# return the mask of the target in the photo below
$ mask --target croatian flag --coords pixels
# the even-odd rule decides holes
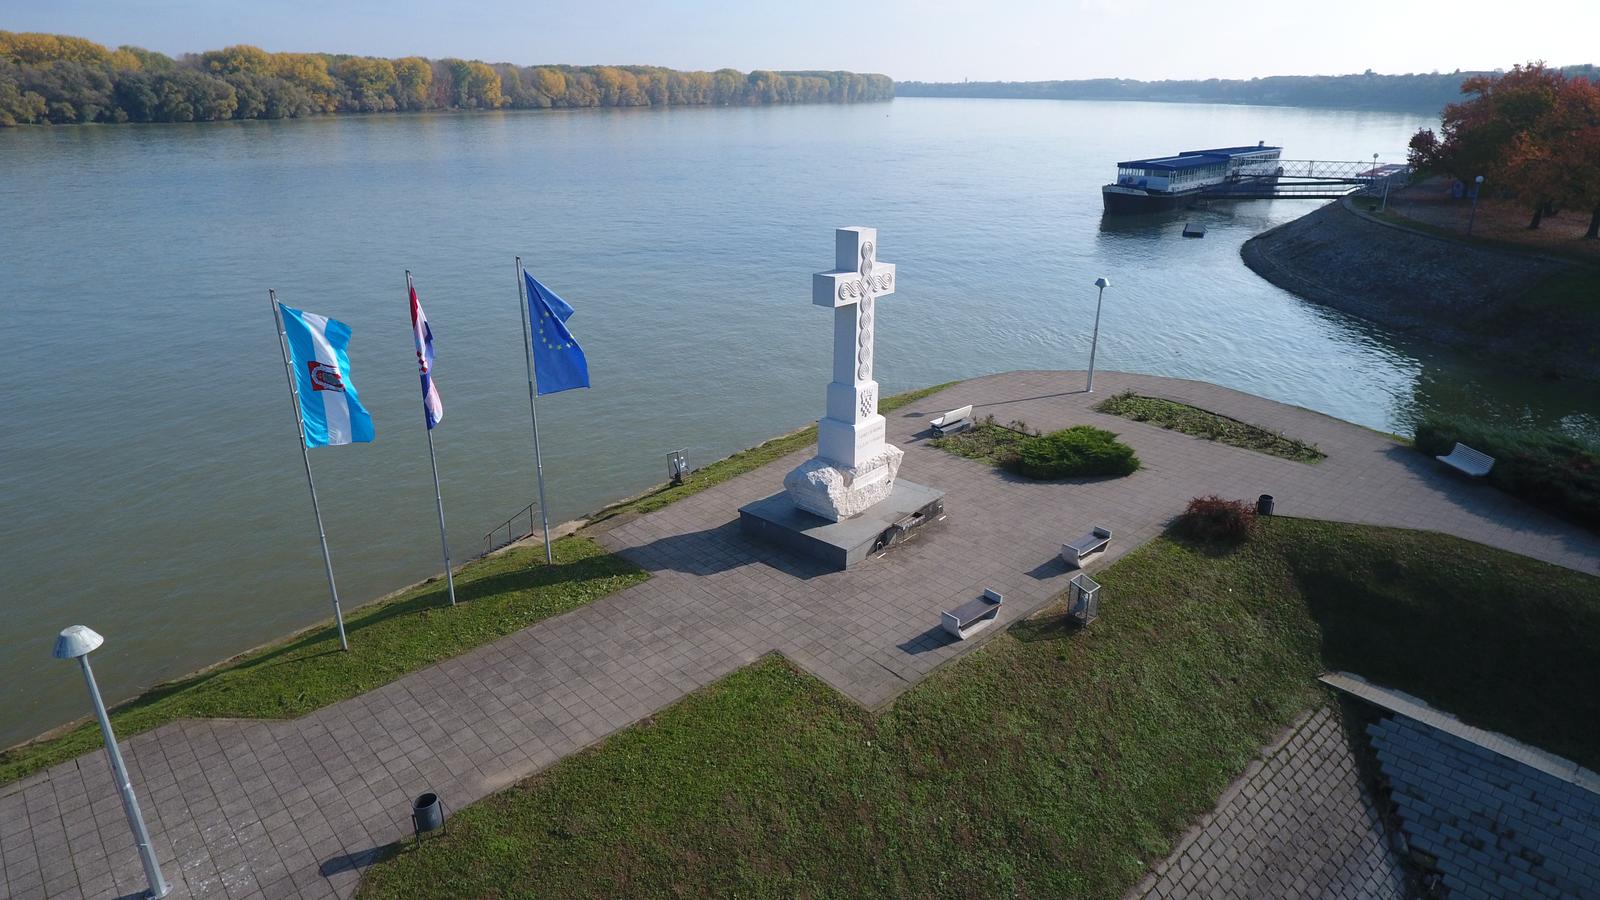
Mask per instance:
[[[427,428],[431,430],[443,419],[442,402],[431,375],[434,359],[431,329],[425,314],[420,305],[414,286],[408,273],[407,277],[410,302],[410,311],[415,347],[418,361]]]
[[[373,421],[360,402],[349,376],[350,366],[346,350],[352,332],[345,323],[317,314],[309,313],[279,304],[296,379],[305,443],[308,448],[372,441],[375,435]]]

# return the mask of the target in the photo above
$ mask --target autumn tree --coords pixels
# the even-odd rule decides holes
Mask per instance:
[[[234,45],[221,50],[204,52],[200,57],[201,66],[210,73],[219,75],[240,74],[265,75],[272,73],[274,68],[273,56],[260,48],[249,45]]]
[[[394,61],[395,87],[395,98],[399,108],[409,110],[424,109],[429,105],[433,72],[428,60],[418,57],[408,57]]]
[[[354,110],[363,112],[392,111],[398,107],[394,92],[397,84],[397,74],[393,63],[386,59],[366,57],[347,57],[336,63],[332,72],[348,93],[351,106]]]
[[[112,49],[71,36],[0,31],[0,126],[53,123],[284,118],[327,113],[450,108],[479,109],[616,106],[731,105],[764,103],[837,102],[891,98],[894,84],[887,77],[841,72],[683,72],[652,66],[525,66],[469,60],[389,59],[307,53],[274,53],[242,43],[177,59],[129,45]]]

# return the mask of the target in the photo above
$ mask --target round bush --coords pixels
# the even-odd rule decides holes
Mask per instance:
[[[1194,498],[1172,526],[1177,533],[1202,541],[1237,543],[1249,538],[1254,531],[1257,521],[1257,510],[1245,500],[1225,500],[1215,495]]]
[[[1015,470],[1026,477],[1041,479],[1055,479],[1080,476],[1125,476],[1137,470],[1141,465],[1132,448],[1116,440],[1115,433],[1084,425],[1026,439],[1020,444]]]

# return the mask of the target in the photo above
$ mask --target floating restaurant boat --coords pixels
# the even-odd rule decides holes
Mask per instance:
[[[1278,162],[1283,148],[1261,143],[1252,146],[1183,151],[1175,156],[1118,162],[1117,182],[1102,187],[1105,212],[1113,214],[1149,212],[1174,209],[1187,204],[1208,189],[1239,180],[1270,178],[1284,174]]]

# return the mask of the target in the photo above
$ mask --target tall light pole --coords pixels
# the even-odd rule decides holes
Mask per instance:
[[[1484,176],[1479,175],[1474,178],[1474,183],[1471,212],[1469,216],[1469,222],[1466,233],[1469,236],[1471,236],[1475,219],[1475,214],[1482,183],[1484,182]]]
[[[56,659],[78,659],[99,724],[127,819],[135,838],[149,884],[147,898],[159,898],[166,896],[170,889],[161,872],[108,717],[107,712],[89,663],[88,654],[103,644],[104,638],[87,626],[75,625],[62,630],[55,643],[53,654]]]
[[[1099,276],[1093,284],[1099,289],[1091,349],[1091,356],[1088,369],[1086,392],[1093,392],[1093,382],[1098,336],[1098,330],[1103,302],[1104,289],[1110,286],[1110,280],[1104,276]]]

